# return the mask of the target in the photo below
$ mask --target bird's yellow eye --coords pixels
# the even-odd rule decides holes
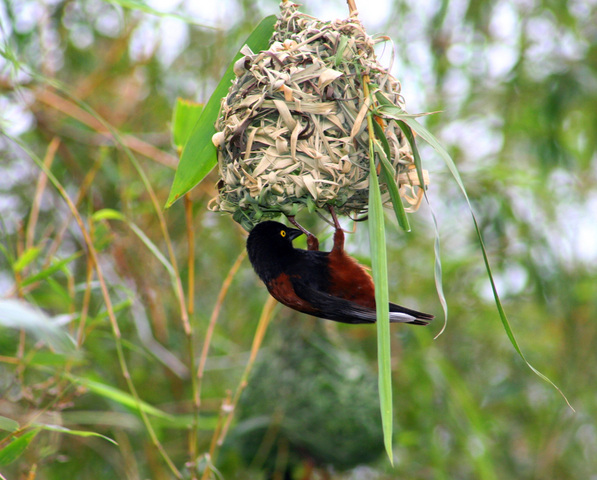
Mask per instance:
[[[281,230],[280,233],[281,236],[284,237],[286,236],[286,232],[285,230]]]

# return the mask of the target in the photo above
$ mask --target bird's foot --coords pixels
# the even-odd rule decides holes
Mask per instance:
[[[344,247],[344,232],[340,224],[336,214],[332,205],[328,205],[329,210],[333,220],[335,228],[334,239],[334,243],[333,250],[343,251]]]
[[[333,220],[336,230],[340,229],[341,230],[342,228],[339,222],[336,214],[334,209],[332,205],[328,205],[329,210]]]
[[[296,221],[294,216],[287,216],[290,223],[291,223],[304,233],[307,237],[307,244],[308,250],[315,250],[315,251],[319,250],[319,242],[317,238]]]

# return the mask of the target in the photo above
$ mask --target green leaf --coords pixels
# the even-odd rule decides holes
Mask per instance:
[[[97,222],[103,220],[125,220],[125,215],[118,211],[113,209],[105,208],[107,209],[102,209],[95,212],[93,214],[91,217],[93,221]]]
[[[162,263],[168,272],[172,281],[175,286],[176,283],[176,273],[172,265],[159,249],[139,227],[135,224],[131,222],[127,222],[132,231],[134,232],[156,258],[156,259]]]
[[[67,434],[82,437],[98,437],[102,438],[115,445],[118,445],[118,443],[112,439],[108,437],[98,433],[90,431],[73,430],[62,426],[46,424],[42,424],[36,423],[35,426],[47,431],[53,431]]]
[[[235,62],[242,56],[240,50],[229,65],[221,80],[203,109],[195,126],[184,148],[173,182],[166,205],[167,209],[179,198],[196,186],[215,166],[217,162],[217,151],[212,142],[212,137],[216,132],[214,125],[220,109],[221,100],[227,93],[234,77],[233,67]],[[276,19],[275,15],[264,18],[247,39],[245,43],[252,51],[256,52],[267,49]]]
[[[32,334],[37,338],[45,342],[49,345],[56,351],[62,353],[71,353],[75,351],[75,342],[66,331],[59,326],[46,314],[25,301],[13,299],[0,299],[0,326],[15,329],[23,329]]]
[[[22,281],[21,285],[26,286],[31,284],[45,279],[49,277],[58,271],[62,269],[68,264],[82,255],[81,251],[74,254],[64,259],[51,264],[49,267],[35,274],[28,277]]]
[[[173,143],[178,150],[181,151],[188,140],[199,118],[204,105],[187,100],[177,98],[175,106],[173,111],[172,128]]]
[[[33,428],[11,442],[0,451],[0,465],[4,466],[13,462],[19,458],[35,437],[39,433],[40,429],[38,428]]]
[[[14,264],[13,267],[14,272],[20,272],[39,256],[41,249],[38,247],[31,247],[23,252]]]
[[[70,380],[84,386],[96,394],[108,399],[116,402],[126,407],[138,411],[138,404],[136,399],[131,395],[121,390],[106,384],[96,381],[72,375],[65,375]],[[173,420],[172,416],[143,401],[139,400],[140,409],[146,413],[166,420]]]
[[[397,123],[406,137],[409,142],[412,151],[418,179],[420,185],[424,187],[424,178],[422,166],[422,162],[413,132],[407,124],[400,120],[398,120]]]
[[[438,141],[433,134],[415,120],[412,116],[402,115],[395,115],[395,118],[402,121],[428,143],[441,157],[450,171],[463,195],[466,201],[470,211],[485,265],[497,309],[504,329],[512,345],[521,358],[525,363],[537,376],[551,385],[557,390],[564,399],[570,408],[574,410],[567,398],[557,385],[528,362],[521,349],[515,337],[501,302],[493,276],[481,231],[465,188],[456,166],[451,157]],[[380,106],[380,110],[387,108]]]
[[[401,228],[407,232],[411,231],[410,225],[400,196],[398,187],[395,181],[395,171],[389,159],[390,151],[388,143],[382,128],[377,122],[372,121],[376,135],[379,140],[374,142],[375,149],[381,161],[382,173],[389,192],[392,203],[397,220]]]
[[[372,274],[375,286],[375,293],[377,320],[378,360],[378,379],[382,424],[385,448],[391,463],[393,464],[392,447],[393,421],[390,338],[389,319],[389,303],[385,233],[383,209],[378,179],[376,173],[374,150],[373,142],[370,143],[369,206],[369,232],[372,267]]]
[[[0,416],[0,430],[3,430],[11,432],[15,431],[19,429],[19,424],[15,420],[2,416]]]

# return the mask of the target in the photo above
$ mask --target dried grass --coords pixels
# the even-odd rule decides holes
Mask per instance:
[[[293,216],[306,207],[311,211],[331,204],[339,214],[358,215],[367,212],[369,181],[369,149],[366,117],[372,99],[364,97],[362,75],[368,75],[373,89],[378,89],[394,104],[404,109],[399,82],[378,63],[374,50],[375,40],[368,36],[360,22],[353,16],[345,20],[324,22],[299,12],[295,3],[282,2],[280,15],[268,50],[254,54],[247,46],[241,51],[244,55],[235,65],[236,78],[227,97],[223,99],[214,142],[218,147],[220,180],[218,196],[209,204],[211,209],[232,213],[235,220],[248,229],[259,220],[284,214]],[[390,148],[392,164],[402,197],[416,210],[421,197],[410,145],[394,121],[382,122]],[[383,184],[384,203],[390,201]]]

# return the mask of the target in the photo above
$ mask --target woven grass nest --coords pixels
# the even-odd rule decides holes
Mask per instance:
[[[369,191],[369,136],[366,117],[372,101],[364,93],[363,76],[368,75],[371,90],[379,89],[391,103],[404,109],[399,82],[377,61],[373,46],[384,39],[376,40],[368,36],[356,16],[330,22],[324,22],[298,11],[298,5],[284,1],[280,5],[281,11],[268,50],[254,53],[246,46],[240,51],[244,56],[235,65],[236,78],[222,104],[213,140],[218,149],[219,174],[218,195],[210,204],[210,209],[233,214],[233,218],[249,231],[256,222],[282,214],[295,215],[306,206],[311,212],[331,204],[337,213],[355,217],[367,212]],[[378,117],[390,147],[390,157],[401,196],[410,206],[407,211],[417,210],[422,195],[409,143],[396,123]],[[381,177],[382,200],[389,203],[389,195]]]

